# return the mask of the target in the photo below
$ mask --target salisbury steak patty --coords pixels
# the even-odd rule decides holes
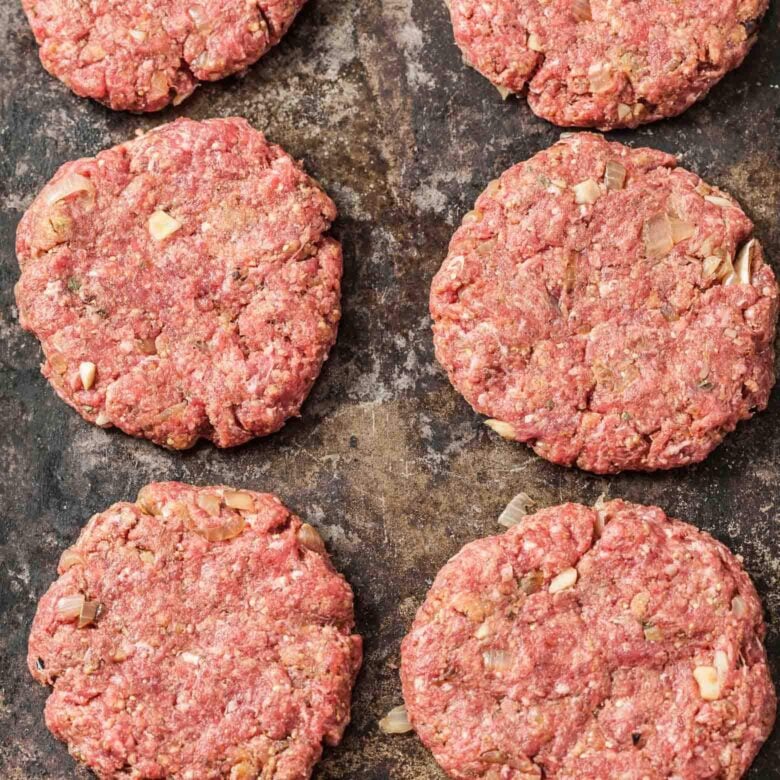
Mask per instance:
[[[256,61],[281,39],[306,0],[89,0],[22,0],[40,50],[41,61],[46,69],[81,96],[93,98],[116,110],[156,111],[171,103],[178,104],[193,92],[200,81],[213,81],[242,70]]]
[[[664,469],[700,461],[743,419],[766,406],[773,381],[773,343],[777,313],[777,283],[757,241],[752,238],[753,225],[732,198],[678,167],[670,155],[647,149],[631,149],[591,134],[576,134],[507,171],[482,194],[453,237],[447,258],[432,283],[431,300],[436,353],[454,385],[477,411],[495,419],[487,421],[501,436],[529,443],[543,458],[597,472]]]
[[[666,517],[661,509],[613,501],[594,509],[571,503],[537,512],[503,535],[468,543],[439,573],[402,646],[401,676],[408,713],[417,733],[451,778],[509,780],[602,780],[609,778],[703,780],[740,778],[771,731],[777,705],[762,642],[765,632],[758,595],[737,559],[720,543],[689,525]]]
[[[527,91],[529,105],[537,115],[559,125],[603,128],[631,127],[681,113],[701,97],[730,70],[739,65],[756,40],[758,23],[769,5],[766,0],[518,0],[450,0],[456,42],[463,51],[465,59],[505,93]]]
[[[28,667],[37,681],[54,686],[45,711],[48,728],[101,778],[278,779],[308,778],[326,743],[337,744],[349,719],[351,689],[361,661],[361,639],[353,633],[353,599],[350,587],[333,568],[318,533],[289,512],[275,496],[220,487],[197,488],[177,483],[154,483],[142,489],[136,503],[119,503],[91,518],[75,545],[63,553],[58,569],[60,577],[41,599],[29,639]]]
[[[341,247],[326,234],[336,213],[334,204],[291,157],[239,118],[203,121],[179,120],[93,157],[65,164],[40,193],[22,219],[17,232],[17,252],[22,273],[16,289],[21,324],[40,338],[46,359],[42,369],[59,395],[86,419],[102,426],[113,426],[172,448],[187,448],[202,436],[225,448],[278,430],[289,416],[297,414],[335,340],[340,313]]]

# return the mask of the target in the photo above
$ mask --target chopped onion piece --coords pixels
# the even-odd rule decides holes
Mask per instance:
[[[600,197],[601,192],[597,182],[592,179],[587,179],[573,186],[576,204],[592,204]]]
[[[529,507],[535,503],[527,494],[523,492],[514,497],[499,516],[498,523],[503,526],[509,528],[519,524],[527,514]]]
[[[220,513],[221,503],[219,496],[209,493],[199,493],[196,499],[196,502],[198,506],[212,516],[216,516]]]
[[[181,226],[180,222],[162,210],[157,210],[149,217],[148,224],[149,234],[156,240],[163,240],[179,230]]]
[[[68,548],[63,552],[60,558],[58,568],[61,574],[65,572],[77,565],[82,565],[86,562],[84,558],[79,552],[72,548]]]
[[[56,609],[58,617],[62,620],[69,621],[75,620],[80,617],[83,606],[85,602],[85,598],[83,594],[79,594],[61,597],[58,601]]]
[[[129,35],[137,42],[143,42],[146,38],[146,32],[142,30],[132,29],[129,31]]]
[[[719,681],[723,681],[727,676],[729,668],[728,656],[724,650],[716,650],[714,656],[714,665],[718,672]]]
[[[84,390],[90,390],[94,383],[96,375],[96,365],[92,362],[88,361],[80,362],[79,371],[79,375]]]
[[[707,701],[714,701],[720,698],[721,690],[717,669],[712,666],[698,666],[693,670],[693,675],[698,685],[701,698]]]
[[[747,610],[746,604],[744,600],[739,594],[733,597],[731,605],[732,611],[737,618],[742,617],[746,614]]]
[[[500,436],[506,439],[516,439],[516,432],[511,424],[494,419],[489,419],[484,422],[485,424]]]
[[[512,90],[509,89],[500,85],[496,85],[496,88],[504,101],[512,94]]]
[[[618,117],[620,121],[624,121],[633,116],[633,112],[632,107],[628,105],[623,103],[618,103],[617,109]]]
[[[734,207],[734,203],[726,198],[712,195],[708,195],[704,197],[704,200],[720,207],[721,208],[730,208]]]
[[[730,263],[723,257],[716,255],[710,255],[704,259],[702,266],[702,272],[705,277],[710,277],[714,276],[719,278],[728,275],[731,271]]]
[[[670,219],[672,239],[674,244],[676,244],[689,238],[695,234],[695,226],[688,222],[672,217]]]
[[[572,0],[572,11],[574,16],[577,21],[592,21],[592,14],[590,0]]]
[[[742,247],[737,256],[734,266],[734,271],[741,284],[750,284],[755,263],[756,253],[758,243],[756,239],[751,239]]]
[[[99,615],[101,608],[101,604],[96,601],[87,601],[85,600],[82,605],[79,616],[78,623],[78,628],[84,628],[94,623]]]
[[[554,594],[563,591],[572,587],[577,582],[578,572],[573,566],[562,571],[551,580],[549,587],[549,593]]]
[[[588,78],[592,92],[597,93],[602,93],[607,92],[612,88],[613,80],[613,73],[611,67],[606,63],[598,63],[589,67],[588,72]]]
[[[298,531],[297,536],[299,543],[308,549],[319,554],[324,554],[326,551],[325,545],[319,533],[314,527],[307,523],[303,523]]]
[[[379,721],[379,726],[382,731],[387,734],[403,734],[408,733],[414,729],[409,719],[405,705],[400,705],[390,710],[385,717]]]
[[[627,172],[625,167],[621,163],[611,160],[606,163],[605,175],[604,178],[605,185],[608,190],[622,190],[625,183]]]
[[[528,48],[533,51],[539,53],[543,53],[544,49],[541,40],[537,35],[532,33],[528,36],[527,43]]]
[[[84,176],[76,173],[70,173],[64,177],[51,187],[46,196],[46,202],[49,206],[74,194],[82,192],[95,193],[95,188],[91,180]]]
[[[225,541],[236,537],[241,534],[246,526],[246,522],[241,515],[234,514],[223,522],[217,525],[193,529],[198,533],[209,541],[214,542]]]
[[[511,654],[504,650],[487,650],[482,653],[484,667],[491,671],[505,671],[511,667]]]
[[[647,257],[653,259],[658,259],[666,255],[673,247],[672,231],[670,221],[666,213],[660,213],[655,215],[645,222],[644,227],[644,241]]]
[[[255,510],[254,500],[250,494],[240,491],[225,491],[223,497],[225,504],[229,507],[234,509],[252,512]]]

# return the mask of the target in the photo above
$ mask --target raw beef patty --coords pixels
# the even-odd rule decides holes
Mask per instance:
[[[702,460],[738,423],[766,406],[774,380],[773,345],[777,312],[777,284],[747,217],[733,199],[677,166],[674,158],[657,150],[628,148],[592,134],[574,134],[506,172],[488,187],[452,238],[448,256],[434,279],[430,298],[436,353],[454,385],[501,436],[529,443],[544,459],[601,473],[674,468]]]
[[[277,431],[290,416],[297,414],[335,340],[340,313],[341,247],[326,234],[337,211],[331,200],[289,155],[239,118],[204,121],[179,120],[93,157],[65,164],[39,194],[23,218],[17,232],[17,253],[22,273],[15,291],[22,325],[40,339],[46,359],[42,370],[59,395],[86,419],[179,450],[204,437],[225,448]]]
[[[418,734],[450,777],[460,780],[601,780],[615,778],[736,780],[744,774],[774,724],[776,701],[763,644],[765,629],[758,595],[738,559],[712,537],[653,508],[614,500],[595,509],[571,503],[537,512],[504,534],[469,543],[439,573],[402,646],[401,678],[409,716]]]
[[[190,95],[200,82],[217,80],[244,69],[256,61],[281,39],[306,0],[89,0],[22,0],[39,48],[44,68],[81,96],[93,98],[116,110],[156,111],[171,103],[177,104]]]
[[[29,640],[29,669],[39,682],[54,686],[45,708],[46,723],[55,736],[67,743],[72,754],[102,778],[205,778],[301,780],[309,777],[325,743],[337,744],[349,720],[351,691],[361,660],[361,639],[353,633],[353,599],[350,587],[333,568],[318,533],[289,512],[275,496],[220,487],[198,488],[177,483],[154,483],[142,489],[135,503],[118,503],[91,518],[76,543],[61,556],[58,579],[40,600]]]
[[[455,38],[467,62],[493,82],[503,94],[525,92],[534,113],[558,125],[602,128],[631,127],[681,113],[699,99],[731,69],[738,67],[755,41],[759,22],[769,4],[766,0],[450,0]]]

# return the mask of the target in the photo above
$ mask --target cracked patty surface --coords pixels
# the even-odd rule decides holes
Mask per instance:
[[[23,5],[40,48],[41,61],[45,68],[80,96],[93,98],[116,110],[156,111],[171,103],[177,104],[191,94],[200,81],[213,81],[242,70],[256,61],[281,39],[304,4],[305,0],[142,0],[23,0]]]
[[[529,105],[537,115],[559,125],[603,128],[632,127],[681,113],[701,97],[730,70],[740,64],[755,41],[759,22],[768,7],[767,0],[520,0],[450,0],[455,39],[467,61],[503,91],[527,94]]]
[[[733,199],[677,166],[674,158],[657,150],[629,148],[583,132],[571,136],[507,171],[482,194],[451,240],[448,256],[433,281],[430,300],[436,353],[454,385],[503,437],[529,443],[544,459],[600,473],[665,469],[700,461],[741,421],[766,406],[774,379],[773,344],[777,314],[777,284],[757,241],[751,241],[753,225]],[[736,264],[745,274],[731,273]]]
[[[658,508],[613,501],[596,508],[568,504],[539,511],[502,535],[471,542],[441,569],[402,646],[401,675],[405,702],[415,731],[451,778],[496,780],[593,780],[629,778],[697,780],[741,778],[773,726],[776,703],[763,643],[765,629],[757,592],[735,556],[709,535],[667,516]],[[701,688],[697,679],[710,676],[711,687]]]
[[[32,675],[42,684],[54,686],[45,708],[47,727],[101,778],[171,778],[297,780],[308,778],[325,744],[337,745],[349,720],[351,690],[361,661],[361,639],[353,633],[353,600],[351,588],[333,568],[319,537],[271,495],[219,487],[198,488],[178,483],[154,483],[142,489],[135,503],[118,503],[91,518],[74,545],[61,556],[59,576],[40,601],[30,634],[28,663]],[[77,595],[100,605],[94,622],[79,628],[76,616],[62,613],[61,601]]]
[[[17,253],[22,273],[15,290],[22,325],[41,340],[45,357],[42,370],[60,396],[87,420],[178,449],[189,447],[202,436],[225,448],[278,430],[291,415],[297,414],[335,340],[340,313],[341,247],[326,234],[337,212],[333,203],[291,157],[239,118],[203,121],[179,120],[96,156],[64,164],[21,219],[17,235]]]

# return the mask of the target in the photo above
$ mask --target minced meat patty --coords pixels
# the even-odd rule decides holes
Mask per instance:
[[[500,435],[527,443],[547,460],[600,473],[673,468],[703,460],[739,422],[766,407],[774,379],[773,353],[778,287],[748,218],[732,198],[679,167],[671,155],[649,149],[631,149],[594,134],[573,134],[528,160],[509,169],[482,194],[451,240],[448,256],[433,281],[430,300],[436,353],[454,385]]]
[[[349,720],[351,691],[361,660],[361,639],[353,633],[353,599],[350,587],[333,568],[318,533],[293,515],[272,495],[220,487],[197,488],[177,483],[154,483],[142,489],[135,503],[118,503],[91,518],[76,543],[61,556],[58,578],[40,601],[29,639],[28,667],[39,683],[54,686],[45,708],[46,723],[55,736],[67,743],[72,754],[103,779],[172,778],[179,780],[305,780],[322,753],[322,744],[337,745]]]
[[[190,447],[201,437],[227,448],[276,431],[301,408],[335,340],[340,316],[341,246],[326,234],[337,212],[332,201],[289,155],[241,119],[179,120],[92,157],[64,164],[22,217],[17,234],[17,253],[22,273],[15,290],[21,325],[41,339],[45,358],[42,370],[58,394],[86,419],[176,449]]]
[[[758,25],[769,4],[766,0],[491,0],[450,0],[455,39],[467,61],[505,93],[526,93],[531,109],[539,116],[558,125],[602,128],[631,127],[679,114],[704,96],[727,72],[739,66],[756,40]]]
[[[665,515],[659,508],[614,501],[595,508],[570,503],[538,512],[503,534],[470,543],[441,569],[402,646],[401,678],[408,714],[417,733],[449,776],[458,780],[604,780],[611,777],[650,780],[735,780],[742,777],[774,725],[776,701],[763,644],[765,629],[759,599],[738,558],[709,535]]]
[[[80,96],[93,98],[116,110],[157,111],[171,103],[178,104],[193,92],[199,82],[217,80],[244,69],[256,61],[282,38],[306,0],[106,0],[23,0],[23,5],[40,48],[41,61],[45,68]]]

